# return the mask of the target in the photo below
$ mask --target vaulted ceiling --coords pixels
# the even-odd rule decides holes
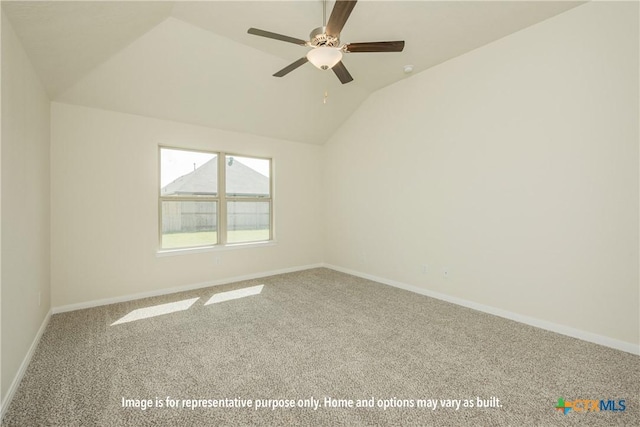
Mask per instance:
[[[577,6],[583,2],[527,1],[359,1],[341,34],[342,42],[406,40],[403,53],[346,54],[342,60],[354,78],[353,82],[342,85],[331,71],[323,71],[306,64],[282,78],[271,77],[273,73],[305,55],[308,48],[247,34],[247,28],[254,27],[307,40],[309,32],[322,24],[322,1],[192,1],[191,2],[101,1],[2,2],[2,10],[6,13],[52,100],[308,143],[323,144],[371,92],[410,76],[404,73],[403,65],[414,65],[414,74]],[[333,6],[333,0],[327,3],[327,16]]]

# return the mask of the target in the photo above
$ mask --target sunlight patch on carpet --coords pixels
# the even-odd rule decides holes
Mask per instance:
[[[246,297],[260,294],[262,291],[264,285],[259,285],[257,286],[243,288],[231,291],[223,292],[213,295],[205,304],[205,306],[208,305],[227,301]]]
[[[111,324],[111,326],[158,316],[185,310],[189,309],[199,298],[195,298],[169,303],[152,306],[134,310],[118,320]]]

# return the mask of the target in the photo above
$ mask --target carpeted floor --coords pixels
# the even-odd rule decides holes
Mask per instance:
[[[315,269],[216,287],[54,315],[48,326],[3,421],[2,426],[89,426],[332,425],[454,425],[559,425],[640,425],[640,357],[559,335],[327,269]],[[603,400],[625,400],[625,411],[563,412],[555,409],[559,398]],[[185,310],[131,321],[133,310],[157,305],[156,310],[175,307]],[[353,408],[325,407],[325,398],[352,400]],[[227,301],[225,292],[248,288],[255,294]],[[204,407],[183,407],[190,399],[205,399]],[[151,399],[151,408],[126,407],[122,405],[139,405],[142,399]],[[271,408],[269,399],[295,408]],[[499,407],[477,408],[478,398],[484,403]],[[432,404],[430,399],[437,399],[436,408],[416,406]],[[216,293],[218,302],[204,305]],[[354,407],[358,404],[373,403],[373,407]],[[195,299],[174,306],[164,304]],[[252,407],[227,407],[244,404]]]

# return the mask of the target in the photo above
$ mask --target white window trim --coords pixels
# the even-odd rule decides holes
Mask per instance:
[[[276,244],[275,236],[273,192],[273,158],[222,151],[213,151],[202,149],[186,148],[159,144],[158,149],[158,183],[161,183],[161,149],[169,149],[213,154],[217,156],[218,166],[218,181],[217,196],[176,196],[170,197],[162,196],[162,186],[158,187],[158,247],[156,253],[157,257],[161,257],[239,249],[245,248],[275,246]],[[180,248],[162,248],[162,201],[180,201],[182,200],[197,201],[215,201],[217,205],[216,213],[217,221],[217,243],[213,245],[205,245]],[[233,156],[269,160],[269,197],[226,197],[226,156]],[[269,203],[269,240],[227,243],[227,201],[256,201]]]
[[[161,249],[156,252],[156,257],[167,257],[184,255],[201,253],[222,252],[242,249],[259,248],[276,246],[278,242],[274,240],[270,240],[268,241],[264,241],[241,243],[235,243],[223,245],[206,246],[198,247],[192,247],[173,249]]]

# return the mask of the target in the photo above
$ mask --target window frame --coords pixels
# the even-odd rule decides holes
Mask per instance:
[[[219,186],[222,185],[225,190],[220,194],[222,195],[221,202],[224,206],[222,214],[221,223],[224,227],[224,233],[222,233],[222,241],[221,245],[239,245],[256,243],[269,242],[273,241],[273,160],[270,158],[244,155],[235,153],[221,152],[223,165],[222,184],[220,182],[220,175],[218,178]],[[227,196],[226,185],[226,178],[227,156],[236,157],[242,157],[269,161],[269,193],[268,197],[257,197]],[[269,238],[266,240],[259,240],[228,243],[228,234],[227,207],[229,201],[250,202],[269,202]],[[220,163],[217,170],[221,171]]]
[[[200,251],[200,250],[248,245],[253,246],[274,243],[274,228],[273,193],[274,189],[273,180],[274,163],[272,157],[257,156],[223,151],[214,151],[206,149],[186,148],[168,145],[158,145],[158,152],[158,253],[166,253],[186,251]],[[216,196],[163,196],[161,183],[162,171],[162,149],[211,154],[217,156],[217,187]],[[196,245],[174,248],[164,248],[162,240],[163,236],[162,204],[167,201],[212,201],[216,203],[216,212],[217,242],[213,244]],[[262,197],[250,197],[234,196],[228,197],[226,193],[226,180],[227,156],[248,158],[269,161],[269,195]],[[269,202],[269,238],[265,240],[246,241],[229,243],[228,238],[227,203],[232,201],[249,202]]]

